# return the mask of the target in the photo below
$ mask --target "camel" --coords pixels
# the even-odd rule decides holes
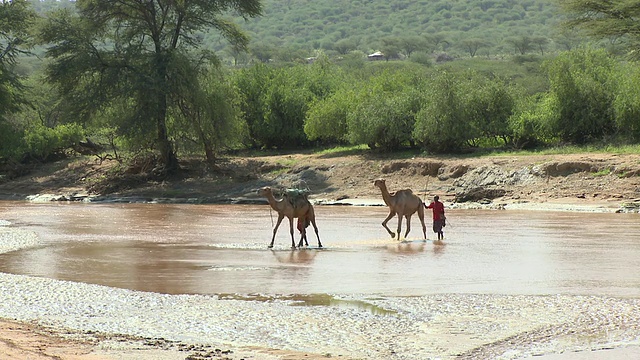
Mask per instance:
[[[407,228],[404,237],[406,238],[410,230],[410,225],[411,217],[417,210],[422,226],[424,238],[426,241],[426,228],[424,220],[424,210],[423,201],[409,189],[399,190],[393,193],[389,193],[384,179],[378,179],[374,181],[374,186],[380,188],[384,202],[389,207],[390,212],[386,219],[382,222],[383,227],[387,230],[391,237],[395,239],[396,234],[389,229],[386,223],[397,214],[398,216],[398,223],[397,232],[398,240],[400,240],[402,220],[405,216]]]
[[[269,248],[273,247],[275,238],[278,228],[285,216],[289,219],[291,237],[292,248],[296,248],[294,239],[293,218],[304,219],[302,226],[298,226],[301,233],[301,238],[298,247],[302,247],[303,241],[306,240],[306,228],[309,222],[313,225],[318,241],[318,247],[322,247],[317,228],[313,207],[306,197],[300,196],[294,199],[290,199],[286,196],[279,200],[274,197],[271,187],[263,187],[257,191],[260,196],[266,197],[272,209],[278,213],[278,219],[273,231],[273,236]]]

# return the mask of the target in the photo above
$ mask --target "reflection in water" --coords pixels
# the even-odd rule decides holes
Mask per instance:
[[[408,255],[412,254],[421,253],[425,251],[427,241],[418,240],[416,241],[402,241],[395,244],[391,244],[386,246],[387,250],[391,253],[403,255]]]
[[[292,250],[286,252],[270,250],[278,262],[282,263],[295,264],[310,264],[316,256],[317,252],[322,250],[311,250],[302,248],[304,249]]]
[[[604,214],[516,211],[488,211],[450,210],[445,242],[424,241],[416,237],[400,242],[391,239],[379,225],[388,210],[382,207],[316,207],[318,225],[323,235],[325,249],[290,250],[288,233],[278,234],[274,250],[268,250],[272,226],[268,206],[220,205],[93,204],[37,204],[17,202],[0,202],[0,219],[9,221],[16,227],[36,232],[45,241],[43,246],[0,255],[0,271],[172,294],[187,293],[216,294],[225,293],[248,294],[352,294],[419,295],[437,293],[553,294],[598,294],[618,296],[640,296],[640,222],[637,214]]]

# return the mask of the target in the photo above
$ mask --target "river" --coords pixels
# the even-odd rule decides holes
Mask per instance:
[[[96,284],[113,288],[172,295],[201,295],[245,303],[282,301],[290,304],[343,309],[389,318],[406,311],[423,323],[423,336],[444,331],[458,340],[440,339],[433,346],[406,344],[390,352],[398,359],[418,356],[487,355],[500,346],[499,339],[574,321],[582,315],[594,313],[610,307],[592,299],[605,299],[621,306],[635,306],[640,296],[640,220],[637,214],[530,211],[449,210],[444,243],[434,243],[430,217],[426,221],[428,241],[422,239],[420,220],[414,215],[408,240],[400,242],[391,239],[380,224],[389,211],[384,207],[316,206],[316,216],[323,248],[317,248],[315,235],[309,227],[309,248],[291,250],[286,218],[280,228],[274,249],[267,249],[276,215],[267,206],[247,205],[113,204],[0,202],[0,218],[12,228],[36,234],[39,244],[0,254],[0,272],[72,283]],[[318,346],[318,350],[354,356],[371,355],[365,348],[371,344],[348,338],[341,347]],[[524,340],[517,355],[553,353],[571,346],[590,349],[579,340],[536,350]],[[639,315],[615,310],[606,324],[624,322]],[[604,342],[588,328],[598,347],[619,341],[608,331]],[[439,306],[439,311],[424,318],[422,307]],[[638,332],[636,325],[621,332],[629,345],[628,332]],[[293,344],[301,341],[292,332],[286,335]],[[529,324],[507,325],[528,318]],[[355,320],[347,316],[348,320],[339,320],[341,326]],[[394,230],[398,221],[394,219],[388,224]],[[288,342],[276,346],[296,348]],[[374,333],[386,331],[369,326]],[[386,347],[375,354],[391,351]],[[525,314],[519,308],[533,309]],[[493,305],[485,309],[488,298]],[[440,306],[448,302],[446,312]]]

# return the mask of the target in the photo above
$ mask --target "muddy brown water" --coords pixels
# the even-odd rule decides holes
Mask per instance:
[[[428,241],[422,241],[420,222],[415,215],[408,241],[398,242],[390,238],[380,224],[388,213],[385,207],[316,206],[316,213],[323,249],[318,249],[315,235],[310,227],[310,249],[291,250],[286,219],[280,227],[274,249],[267,249],[276,215],[265,205],[104,204],[0,202],[0,219],[10,222],[10,226],[35,232],[43,241],[42,246],[0,254],[0,271],[168,294],[235,294],[240,297],[261,294],[372,294],[406,296],[449,293],[499,294],[574,294],[640,297],[640,218],[638,214],[591,213],[534,211],[449,210],[444,244],[435,244],[430,222],[427,218]],[[389,224],[394,228],[398,222],[394,218]]]

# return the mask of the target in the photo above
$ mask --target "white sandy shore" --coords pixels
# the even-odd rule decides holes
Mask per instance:
[[[387,310],[387,314],[374,313],[365,308],[332,306],[291,306],[292,300],[274,298],[268,301],[221,300],[214,296],[190,295],[169,295],[133,291],[95,285],[0,273],[0,318],[32,323],[55,329],[72,337],[100,339],[100,353],[108,358],[126,359],[119,351],[133,347],[146,348],[146,359],[184,359],[186,353],[177,350],[192,343],[199,351],[217,347],[234,349],[234,358],[261,359],[284,358],[271,350],[278,349],[310,359],[302,354],[329,355],[346,359],[516,359],[534,356],[538,359],[620,359],[640,357],[640,300],[592,296],[534,296],[447,294],[416,297],[395,297],[349,296],[342,299],[366,303]],[[16,229],[5,222],[0,225],[0,253],[42,245],[34,234]]]

